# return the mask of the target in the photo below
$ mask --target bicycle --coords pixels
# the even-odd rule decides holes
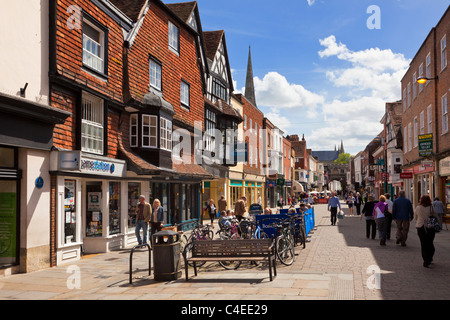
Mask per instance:
[[[291,266],[294,261],[295,257],[294,246],[294,242],[292,234],[291,222],[277,219],[281,221],[271,224],[271,226],[277,229],[278,235],[275,240],[275,246],[276,254],[281,263],[287,266]]]
[[[306,230],[304,222],[304,219],[302,215],[294,215],[288,218],[290,219],[290,220],[293,225],[292,228],[293,232],[294,246],[296,246],[300,244],[304,249],[306,246]]]
[[[214,236],[214,233],[211,228],[211,225],[203,225],[197,224],[192,231],[188,238],[184,233],[180,244],[182,252],[185,252],[186,256],[189,257],[193,246],[193,241],[209,240],[213,240]],[[207,262],[201,262],[197,263],[198,268],[202,266]],[[188,265],[193,266],[191,263]]]
[[[220,228],[216,233],[220,238],[222,240],[236,240],[240,238],[238,230],[239,230],[239,224],[237,219],[231,219],[229,220],[230,224],[229,225],[225,225],[219,224]],[[235,270],[239,268],[241,264],[241,261],[219,261],[219,265],[228,270]]]

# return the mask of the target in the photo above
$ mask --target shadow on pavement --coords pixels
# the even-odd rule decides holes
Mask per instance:
[[[450,283],[450,231],[444,230],[436,236],[435,245],[436,251],[433,263],[429,269],[423,267],[420,244],[415,225],[415,221],[411,222],[410,230],[406,248],[396,244],[395,234],[396,230],[396,223],[392,222],[391,239],[387,241],[387,246],[383,247],[379,244],[378,232],[375,240],[366,238],[366,224],[363,216],[361,222],[359,216],[348,217],[348,210],[344,205],[345,219],[338,221],[338,232],[343,235],[347,245],[351,247],[369,248],[381,272],[380,282],[375,281],[376,277],[372,276],[370,283],[374,285],[375,290],[379,289],[384,300],[433,300],[448,299]],[[368,269],[367,279],[373,274]]]

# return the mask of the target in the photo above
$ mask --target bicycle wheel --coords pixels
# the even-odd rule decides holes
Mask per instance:
[[[304,225],[301,225],[300,228],[299,233],[300,243],[303,247],[304,249],[306,246],[306,231]]]
[[[192,252],[193,242],[191,241],[189,242],[188,242],[184,248],[184,251],[186,255],[186,258],[188,258],[192,257]],[[199,267],[203,266],[206,262],[207,261],[196,262],[196,266]],[[188,265],[192,267],[194,266],[194,263],[192,262],[188,262]]]
[[[241,261],[220,261],[219,264],[224,268],[228,270],[235,270],[239,268],[241,264]]]
[[[294,261],[294,250],[292,240],[287,237],[286,238],[283,234],[277,238],[276,243],[276,252],[278,259],[279,257],[280,262],[287,266],[291,266]]]

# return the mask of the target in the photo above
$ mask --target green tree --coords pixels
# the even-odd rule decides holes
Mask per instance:
[[[344,154],[340,154],[337,160],[335,160],[335,163],[338,164],[349,164],[349,163],[351,156],[351,155],[347,153],[342,153]]]

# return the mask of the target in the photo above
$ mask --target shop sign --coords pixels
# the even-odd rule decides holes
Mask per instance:
[[[269,188],[274,188],[276,186],[276,182],[274,181],[267,181],[266,185],[268,189]]]
[[[440,171],[440,175],[442,176],[446,176],[450,175],[450,157],[448,157],[440,161],[439,165]]]
[[[400,179],[413,179],[413,173],[401,173],[400,175]]]
[[[432,168],[434,165],[433,161],[422,161],[422,167],[425,168]]]
[[[285,186],[286,180],[284,179],[277,179],[277,183],[276,181],[277,186]]]
[[[418,140],[419,138],[419,156],[422,157],[427,157],[433,155],[433,134],[427,134],[425,135],[419,135]]]
[[[51,160],[51,166],[52,170],[63,171],[81,172],[81,173],[115,177],[124,177],[126,174],[126,162],[121,160],[112,159],[101,157],[86,155],[79,151],[75,152],[58,152],[52,153]]]

